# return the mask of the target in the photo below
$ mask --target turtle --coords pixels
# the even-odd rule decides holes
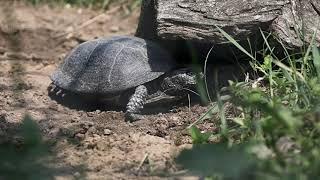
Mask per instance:
[[[154,42],[133,36],[122,36],[103,37],[81,43],[70,52],[58,66],[51,76],[52,82],[48,88],[50,93],[54,93],[58,96],[64,97],[66,92],[73,93],[80,97],[92,98],[104,101],[110,101],[118,105],[126,106],[125,119],[131,121],[144,118],[141,112],[144,106],[147,102],[151,102],[155,99],[161,99],[165,98],[172,99],[180,99],[186,94],[186,90],[193,89],[196,84],[196,74],[192,72],[190,68],[182,67],[178,67],[175,61],[167,51]]]

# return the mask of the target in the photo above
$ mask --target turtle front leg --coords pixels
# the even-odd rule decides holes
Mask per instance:
[[[140,114],[142,109],[143,109],[143,105],[144,105],[148,95],[147,88],[143,85],[141,85],[136,88],[134,93],[129,99],[129,101],[126,107],[125,118],[128,121],[133,121],[138,120],[143,118],[143,115]]]

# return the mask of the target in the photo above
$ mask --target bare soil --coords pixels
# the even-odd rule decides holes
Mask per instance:
[[[99,110],[88,111],[68,108],[49,98],[47,88],[51,82],[49,76],[70,50],[81,42],[104,36],[120,35],[132,35],[135,31],[139,14],[137,10],[128,15],[116,7],[102,15],[100,10],[83,9],[72,7],[53,7],[42,5],[35,7],[19,4],[9,7],[0,0],[0,113],[1,117],[0,126],[0,138],[3,138],[10,129],[10,125],[14,126],[20,123],[26,113],[38,122],[45,138],[57,141],[49,148],[56,161],[51,162],[53,167],[65,167],[63,175],[56,176],[55,179],[192,179],[197,177],[177,176],[181,170],[173,162],[174,157],[182,148],[191,146],[191,140],[185,129],[189,124],[199,118],[201,114],[205,112],[207,108],[198,105],[174,107],[165,113],[154,113],[147,115],[145,119],[131,123],[124,121],[123,112]],[[216,125],[211,122],[205,122],[202,128],[212,131],[216,131]],[[77,169],[78,165],[83,167],[81,171]]]

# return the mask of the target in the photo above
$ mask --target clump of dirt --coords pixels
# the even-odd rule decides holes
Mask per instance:
[[[186,131],[186,127],[192,122],[199,118],[201,114],[208,108],[197,105],[189,107],[172,108],[172,112],[147,115],[145,119],[131,123],[124,121],[123,112],[94,110],[89,112],[66,107],[49,98],[47,88],[51,82],[49,76],[69,51],[81,42],[104,36],[120,35],[132,35],[135,31],[139,14],[138,10],[126,16],[115,7],[112,11],[99,12],[88,9],[69,7],[50,7],[45,5],[34,7],[14,3],[13,7],[9,7],[1,1],[0,22],[0,130],[1,138],[12,127],[20,123],[24,115],[28,114],[36,120],[45,136],[50,139],[57,139],[57,143],[50,148],[55,154],[56,161],[52,164],[58,166],[63,165],[73,167],[84,164],[85,179],[126,179],[168,179],[157,174],[158,172],[173,173],[179,170],[173,162],[174,155],[183,147],[190,146],[191,140]],[[71,171],[56,179],[71,179],[76,178],[80,175]],[[217,126],[213,123],[208,121],[203,128],[213,132]],[[14,19],[13,23],[7,20]]]

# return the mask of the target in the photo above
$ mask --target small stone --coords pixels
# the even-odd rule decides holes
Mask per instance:
[[[120,30],[119,26],[111,26],[109,30],[112,32],[118,32]]]
[[[256,155],[257,158],[263,160],[269,159],[275,156],[275,155],[271,149],[269,149],[266,145],[262,144],[257,144],[259,145],[255,145],[250,148],[250,152],[255,155]]]
[[[93,126],[91,127],[87,130],[86,134],[96,134],[97,133],[97,129]]]
[[[290,152],[292,152],[296,154],[301,152],[299,151],[301,151],[299,146],[291,137],[287,136],[282,136],[284,137],[280,137],[276,143],[276,147],[277,151],[284,155],[285,155]]]
[[[71,3],[70,5],[69,3],[65,5],[66,10],[67,9],[70,9],[71,7]]]
[[[84,140],[85,138],[85,134],[78,133],[75,135],[75,139],[80,140]]]
[[[94,137],[92,138],[99,139],[101,138],[101,136],[97,134],[93,134],[92,136]]]
[[[75,30],[74,29],[72,26],[68,26],[66,29],[67,32],[71,32]]]
[[[179,117],[177,116],[173,116],[170,118],[174,121],[178,121],[179,119]]]
[[[81,174],[79,172],[75,172],[74,175],[74,177],[79,178],[81,177]]]
[[[81,8],[77,10],[78,15],[79,14],[82,14],[83,10]]]
[[[104,129],[104,135],[111,135],[112,133],[113,132],[109,129]]]

